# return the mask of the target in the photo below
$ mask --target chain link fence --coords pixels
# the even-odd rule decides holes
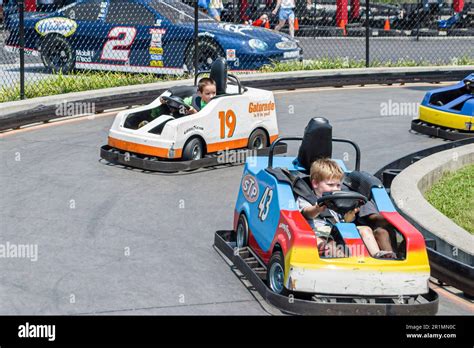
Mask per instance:
[[[192,73],[195,69],[206,70],[217,56],[225,57],[231,70],[238,72],[252,72],[273,64],[288,64],[290,70],[317,62],[324,62],[317,67],[331,67],[436,64],[465,64],[474,60],[474,6],[472,0],[351,0],[245,0],[239,1],[201,0],[57,0],[2,0],[0,40],[2,48],[0,53],[1,101],[74,91],[156,81],[161,78]],[[195,61],[196,46],[198,53]]]

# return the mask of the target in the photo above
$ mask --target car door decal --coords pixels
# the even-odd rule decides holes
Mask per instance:
[[[138,30],[134,27],[124,27],[118,26],[111,29],[107,37],[108,39],[105,43],[101,55],[101,60],[128,61],[129,59],[131,47],[135,38]]]
[[[226,111],[220,111],[218,114],[220,122],[220,138],[222,139],[226,138],[231,138],[234,134],[235,129],[236,125],[236,116],[233,110],[231,109],[230,109]],[[228,129],[227,133],[227,137],[226,135],[226,128]]]

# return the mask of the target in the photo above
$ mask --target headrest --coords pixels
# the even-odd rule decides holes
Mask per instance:
[[[327,119],[320,117],[316,118],[312,118],[309,122],[305,129],[302,142],[299,150],[297,159],[300,165],[309,171],[311,164],[316,160],[320,158],[331,158],[332,154],[332,128]]]
[[[227,80],[227,65],[226,61],[223,57],[219,57],[212,63],[211,67],[210,78],[216,82],[216,95],[226,94]]]

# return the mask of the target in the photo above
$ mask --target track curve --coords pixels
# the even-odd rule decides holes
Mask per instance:
[[[38,259],[2,258],[0,278],[0,314],[77,314],[90,313],[119,314],[268,314],[268,307],[260,303],[242,284],[212,247],[215,230],[230,228],[242,170],[242,166],[224,167],[174,175],[142,172],[109,165],[99,160],[99,147],[105,143],[113,116],[86,118],[0,135],[0,176],[2,191],[0,202],[1,243],[38,245]],[[309,117],[324,116],[330,120],[335,137],[352,139],[360,145],[362,152],[361,169],[372,172],[394,159],[408,153],[438,144],[444,141],[408,132],[411,120],[415,115],[397,115],[393,108],[396,103],[418,103],[430,85],[411,85],[403,87],[330,88],[277,92],[275,96],[281,136],[301,135]],[[440,289],[440,314],[474,314],[473,303],[455,295],[455,290]],[[336,146],[334,157],[347,158],[351,168],[352,153]],[[392,115],[383,116],[387,107],[392,109]]]

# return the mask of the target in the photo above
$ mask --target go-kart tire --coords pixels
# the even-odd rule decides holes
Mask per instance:
[[[64,73],[68,73],[74,69],[75,65],[75,54],[70,44],[67,39],[62,36],[58,35],[49,35],[44,38],[41,44],[40,50],[41,52],[41,59],[45,67],[54,73],[60,72]]]
[[[249,138],[248,144],[248,148],[252,150],[255,150],[264,148],[268,146],[268,138],[266,132],[261,129],[255,129],[251,134]]]
[[[224,57],[224,52],[220,46],[215,42],[211,40],[203,40],[199,42],[198,71],[206,71],[210,70],[212,63],[219,57]],[[188,72],[194,74],[194,43],[191,43],[187,50],[186,49],[185,64]]]
[[[239,249],[246,247],[248,244],[248,223],[246,217],[244,213],[240,214],[236,230],[236,244]]]
[[[193,138],[189,141],[188,141],[183,150],[182,157],[183,160],[198,160],[203,158],[204,156],[204,147],[201,140],[198,138]]]
[[[275,251],[272,256],[268,265],[267,272],[267,279],[268,285],[272,291],[278,294],[283,295],[288,295],[288,290],[284,286],[284,270],[285,270],[283,253],[280,251]]]

